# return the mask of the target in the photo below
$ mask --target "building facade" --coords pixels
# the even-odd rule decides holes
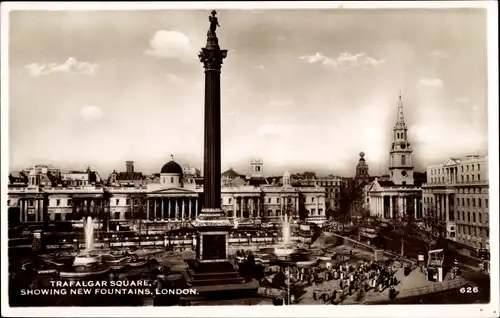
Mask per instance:
[[[101,182],[100,176],[97,172],[93,171],[88,167],[86,171],[72,171],[61,173],[60,182],[56,185],[65,187],[86,186],[100,184]]]
[[[333,211],[337,211],[340,207],[340,200],[342,184],[342,178],[338,176],[328,175],[329,176],[317,177],[315,178],[313,184],[316,186],[324,188],[325,190],[326,209],[332,210]]]
[[[422,198],[422,191],[420,184],[416,184],[413,177],[412,148],[408,140],[407,131],[407,127],[404,119],[402,98],[400,93],[398,104],[397,119],[393,131],[393,140],[389,154],[389,169],[390,173],[389,180],[384,180],[377,178],[365,187],[365,205],[369,210],[372,216],[383,219],[392,219],[402,217],[410,217],[418,219],[423,217]]]
[[[58,221],[77,221],[89,215],[117,223],[140,219],[155,224],[174,224],[181,225],[195,219],[202,208],[203,189],[196,180],[196,174],[187,172],[172,159],[162,167],[159,177],[159,182],[130,186],[106,186],[84,185],[65,187],[42,186],[33,178],[26,187],[9,187],[8,195],[9,215],[9,225],[39,223]],[[289,173],[284,173],[281,184],[258,183],[253,185],[248,182],[240,186],[228,185],[222,186],[222,206],[229,218],[241,224],[268,221],[280,222],[282,214],[288,213],[294,218],[316,223],[322,223],[326,220],[325,189],[318,186],[293,186]],[[261,162],[258,166],[261,172],[262,166]],[[253,170],[257,166],[252,162]]]
[[[370,182],[369,168],[364,157],[365,157],[365,153],[360,151],[359,156],[360,158],[356,167],[356,170],[354,180],[356,187],[362,188]]]
[[[447,238],[475,249],[489,249],[489,191],[488,156],[468,156],[464,158],[451,158],[443,164],[435,165],[427,167],[427,183],[423,185],[424,213],[435,216],[446,223],[446,234]]]

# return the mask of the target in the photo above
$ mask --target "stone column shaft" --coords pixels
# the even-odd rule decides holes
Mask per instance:
[[[172,219],[171,211],[171,207],[172,201],[170,198],[167,200],[168,204],[168,208],[167,206],[168,212],[168,220]]]
[[[391,196],[389,196],[389,214],[391,218],[395,217],[393,215],[393,197]]]
[[[233,219],[235,219],[236,221],[237,215],[237,207],[238,209],[237,202],[237,197],[233,197],[234,202],[233,203],[234,207],[232,208],[234,209],[233,214]]]
[[[205,146],[204,161],[204,192],[205,208],[210,209],[220,209],[221,191],[221,128],[220,119],[221,115],[220,106],[220,68],[218,71],[214,70],[205,70],[205,138],[204,142]]]
[[[43,197],[40,201],[40,206],[41,204],[40,211],[40,221],[43,222],[44,220],[44,208],[45,208],[44,204],[44,200]]]
[[[19,199],[19,203],[18,203],[20,207],[19,220],[20,224],[21,223],[23,222],[24,206],[24,199]]]
[[[183,198],[181,198],[181,203],[182,201],[181,205],[182,207],[181,215],[181,219],[184,220],[185,208],[185,199]]]
[[[147,204],[146,215],[147,213],[146,219],[149,220],[150,218],[150,200],[151,199],[147,198]]]
[[[417,199],[418,198],[414,197],[414,218],[417,218],[418,216],[418,212]]]
[[[319,202],[320,198],[319,196],[315,198],[317,199],[316,206],[316,215],[319,215]]]
[[[157,220],[157,209],[158,203],[157,198],[155,198],[153,199],[154,205],[154,220]]]
[[[445,219],[446,221],[449,217],[450,211],[449,198],[449,194],[445,194]]]
[[[178,200],[177,199],[173,199],[175,200],[175,218],[173,219],[177,220],[179,212]]]

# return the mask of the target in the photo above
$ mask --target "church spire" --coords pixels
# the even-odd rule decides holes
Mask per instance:
[[[407,129],[404,119],[403,105],[402,98],[402,94],[400,89],[399,93],[398,108],[397,119],[394,130],[404,129]]]
[[[402,99],[402,95],[401,90],[399,90],[399,94],[398,109],[398,116],[397,121],[400,122],[404,122],[403,105]]]

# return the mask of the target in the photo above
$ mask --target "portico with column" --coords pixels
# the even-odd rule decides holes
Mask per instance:
[[[19,198],[19,205],[20,209],[19,218],[21,223],[26,223],[33,222],[37,223],[40,222],[44,222],[48,216],[46,212],[47,208],[46,196],[42,192],[37,194],[32,194]]]
[[[454,199],[455,197],[452,191],[443,189],[438,192],[433,193],[433,199],[435,203],[436,209],[436,217],[443,221],[453,221],[455,217],[454,212],[455,214],[454,207]]]
[[[146,206],[146,218],[148,221],[165,222],[179,222],[193,220],[195,219],[197,215],[198,203],[199,199],[196,193],[190,194],[148,194]]]
[[[232,198],[231,204],[226,208],[232,210],[232,219],[257,219],[260,215],[260,194],[244,193],[233,193],[231,198]]]
[[[108,199],[104,194],[104,191],[97,190],[93,192],[81,193],[74,193],[71,198],[72,218],[74,220],[78,220],[82,218],[90,216],[94,218],[98,218],[100,219],[105,217],[105,206]]]
[[[413,206],[413,218],[417,219],[422,218],[423,214],[422,209],[421,197],[422,193],[420,188],[416,187],[387,186],[382,187],[376,180],[369,185],[370,189],[366,192],[369,198],[369,205],[370,215],[385,219],[390,219],[410,214],[410,206]]]

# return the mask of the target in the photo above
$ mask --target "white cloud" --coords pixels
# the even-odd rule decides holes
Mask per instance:
[[[260,70],[265,70],[265,68],[263,64],[259,64],[261,65],[255,67]]]
[[[429,53],[430,55],[437,58],[441,58],[446,59],[444,58],[449,58],[449,53],[446,52],[441,50],[434,50]]]
[[[174,74],[170,73],[166,75],[168,81],[175,84],[181,84],[185,82],[185,79],[178,76]]]
[[[346,68],[354,68],[363,66],[367,67],[368,66],[377,67],[387,62],[385,59],[377,59],[373,57],[369,56],[365,53],[360,53],[352,54],[346,51],[342,53],[336,58],[329,57],[320,52],[315,53],[314,55],[304,56],[300,56],[299,58],[311,64],[320,63],[327,66]]]
[[[454,101],[457,103],[469,103],[472,101],[467,97],[461,97],[459,98],[458,98]]]
[[[422,85],[435,88],[439,88],[443,87],[443,82],[441,79],[437,78],[424,78],[420,79],[419,83]]]
[[[271,106],[278,107],[283,107],[293,105],[295,102],[293,98],[289,97],[289,98],[281,100],[272,100],[270,103]]]
[[[190,44],[190,40],[183,32],[176,31],[158,30],[150,40],[150,47],[144,53],[150,55],[162,58],[179,59],[185,61],[193,60],[196,58],[195,53]]]
[[[89,62],[81,61],[77,61],[74,57],[69,57],[63,64],[53,63],[48,64],[44,64],[32,63],[25,66],[29,71],[31,76],[36,77],[53,74],[54,73],[66,73],[79,74],[90,75],[95,73],[99,66],[98,64]]]
[[[104,115],[103,111],[97,106],[92,105],[84,107],[80,110],[80,114],[83,119],[88,122],[100,119],[105,116]]]

